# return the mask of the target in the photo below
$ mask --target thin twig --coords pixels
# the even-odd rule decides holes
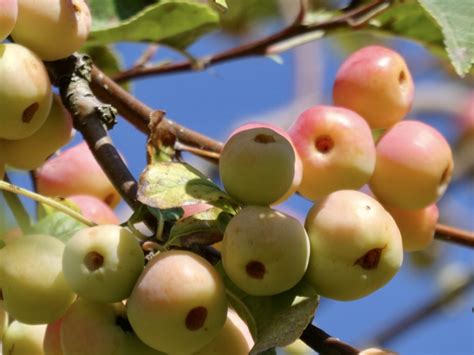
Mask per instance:
[[[301,340],[314,350],[320,354],[329,355],[357,355],[360,351],[356,348],[328,334],[321,329],[311,324],[309,324],[303,332],[300,338]]]
[[[156,53],[160,47],[156,44],[150,44],[138,59],[133,65],[132,69],[143,67],[151,60]]]
[[[7,191],[16,195],[22,195],[38,202],[49,206],[57,210],[66,214],[84,224],[88,226],[95,226],[96,224],[79,213],[64,204],[53,199],[36,193],[12,184],[8,182],[0,180],[0,190]]]
[[[450,226],[442,224],[437,224],[436,229],[435,238],[443,241],[457,244],[471,248],[474,248],[474,232],[467,231]]]
[[[376,0],[368,4],[347,12],[341,15],[315,24],[303,24],[300,15],[294,23],[278,32],[262,39],[234,48],[203,58],[197,61],[200,65],[196,66],[196,61],[187,60],[183,62],[166,65],[162,65],[151,67],[143,67],[116,74],[113,79],[118,82],[146,76],[169,73],[174,73],[198,68],[202,69],[207,67],[212,64],[220,63],[244,57],[266,55],[268,50],[271,46],[289,39],[304,35],[311,32],[322,31],[332,31],[347,27],[355,28],[363,25],[389,7],[391,0]]]
[[[21,201],[15,192],[7,189],[3,189],[1,184],[4,183],[13,186],[6,172],[4,175],[4,181],[0,180],[0,189],[2,190],[4,198],[8,205],[18,225],[24,234],[28,233],[31,227],[31,219],[29,215]]]
[[[376,344],[385,345],[395,338],[400,336],[411,328],[435,313],[437,311],[456,300],[458,298],[471,287],[474,285],[474,273],[471,273],[466,279],[465,281],[458,284],[448,291],[438,296],[424,304],[419,308],[409,313],[385,329],[382,329],[368,344]]]

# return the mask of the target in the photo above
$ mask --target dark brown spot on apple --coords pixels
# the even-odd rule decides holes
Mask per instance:
[[[258,143],[266,144],[270,143],[274,143],[275,141],[274,137],[272,135],[264,134],[257,134],[259,135],[255,136],[254,141]]]
[[[204,324],[206,320],[207,316],[207,310],[204,306],[199,306],[194,308],[189,311],[186,317],[185,324],[187,329],[193,331],[200,329]]]
[[[39,104],[35,102],[29,106],[23,111],[22,118],[22,122],[26,123],[30,123],[39,108]]]
[[[378,265],[380,260],[381,254],[383,250],[385,247],[381,248],[375,248],[370,250],[354,262],[354,265],[358,265],[364,269],[369,270],[377,268]]]
[[[99,253],[95,251],[90,251],[92,252],[87,253],[84,258],[84,263],[88,269],[90,271],[94,271],[98,269],[103,265],[104,261],[104,257]]]
[[[111,193],[112,194],[107,195],[104,199],[104,201],[107,205],[111,205],[115,198],[115,195]]]
[[[317,138],[315,142],[315,146],[318,151],[322,153],[327,153],[333,149],[334,143],[333,139],[328,135],[324,135],[317,137]]]
[[[264,275],[265,275],[266,271],[265,265],[258,261],[250,261],[246,266],[246,273],[251,277],[257,279],[263,279]]]
[[[400,86],[404,86],[406,82],[407,78],[406,72],[403,69],[399,74],[398,79]]]

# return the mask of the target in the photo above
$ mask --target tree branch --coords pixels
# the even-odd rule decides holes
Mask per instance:
[[[83,136],[96,159],[116,189],[131,208],[136,208],[139,203],[136,199],[137,183],[113,144],[106,127],[111,127],[115,122],[115,109],[111,106],[100,102],[93,94],[89,86],[92,63],[88,56],[75,54],[63,60],[47,63],[47,67],[53,80],[59,88],[63,102],[73,117],[74,126]]]
[[[437,224],[436,228],[435,237],[436,239],[465,246],[470,248],[474,248],[474,232],[467,231],[450,226],[442,224]]]
[[[346,343],[345,343],[337,338],[332,337],[321,329],[311,324],[310,323],[303,332],[300,338],[301,340],[314,350],[320,354],[329,355],[355,355],[359,354],[359,350]]]
[[[421,307],[406,315],[393,324],[386,328],[381,330],[369,343],[372,344],[376,344],[385,345],[393,339],[401,335],[412,327],[424,320],[445,306],[451,303],[461,296],[465,292],[474,285],[474,273],[471,273],[466,279],[453,287],[449,290],[434,298],[421,306]]]
[[[212,64],[222,63],[227,61],[245,57],[272,54],[277,54],[270,48],[281,42],[314,32],[323,31],[333,31],[347,27],[355,28],[363,25],[389,7],[393,0],[376,0],[368,4],[347,12],[341,15],[318,23],[308,24],[301,23],[304,17],[304,12],[298,16],[297,20],[291,25],[274,34],[262,39],[203,58],[197,61],[186,61],[172,64],[146,67],[139,67],[117,74],[112,78],[117,82],[153,75],[169,73],[173,73],[196,69],[202,69],[206,68]],[[292,47],[284,46],[283,51]],[[277,50],[279,54],[282,50]]]

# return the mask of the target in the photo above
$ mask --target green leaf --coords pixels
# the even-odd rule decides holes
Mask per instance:
[[[207,245],[214,244],[222,239],[225,228],[224,224],[226,225],[232,216],[225,212],[220,208],[215,207],[193,215],[187,218],[177,221],[170,230],[169,240],[167,245],[184,245],[192,244]]]
[[[123,21],[129,18],[145,8],[145,7],[157,2],[157,0],[90,0],[88,1],[92,16],[92,30],[94,31],[119,25]]]
[[[57,238],[65,243],[78,231],[87,227],[86,225],[61,212],[53,212],[55,213],[48,214],[35,225],[32,228],[31,234],[45,234],[53,236]]]
[[[120,41],[156,42],[164,44],[180,49],[185,48],[193,42],[199,37],[213,29],[217,26],[219,19],[217,14],[212,8],[207,5],[187,0],[166,0],[150,6],[128,19],[119,23],[113,27],[92,31],[88,40],[88,44],[105,44]]]
[[[454,1],[440,0],[418,0],[424,8],[435,20],[441,28],[444,38],[447,51],[450,58],[459,76],[463,76],[468,73],[474,61],[474,35],[473,26],[474,4],[471,0],[458,0]]]
[[[319,297],[311,286],[304,280],[288,291],[272,296],[261,297],[248,295],[237,287],[226,275],[221,262],[215,266],[222,276],[229,296],[228,300],[241,317],[247,324],[255,340],[255,344],[250,354],[257,354],[276,347],[283,347],[290,344],[299,338],[305,328],[311,321],[316,311],[319,301]]]
[[[230,212],[235,211],[233,207],[231,198],[209,179],[199,171],[188,164],[177,162],[160,162],[149,165],[140,176],[138,192],[138,200],[147,205],[153,207],[163,209],[175,208],[187,205],[207,202]]]

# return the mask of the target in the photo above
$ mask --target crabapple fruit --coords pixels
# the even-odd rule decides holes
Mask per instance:
[[[142,249],[132,233],[119,225],[102,225],[83,229],[75,233],[66,244],[62,261],[64,277],[72,289],[81,297],[90,300],[109,303],[121,301],[129,296],[144,267],[144,257]]]
[[[3,144],[6,155],[6,164],[17,169],[28,170],[34,170],[43,164],[45,160],[60,148],[68,143],[73,135],[72,118],[62,104],[59,96],[54,95],[50,113],[41,127],[29,137],[18,140],[5,140]]]
[[[433,240],[437,222],[439,216],[439,212],[435,203],[429,206],[421,209],[413,209],[407,210],[389,206],[384,206],[394,219],[400,231],[403,243],[403,247],[404,251],[417,251],[425,249]]]
[[[43,347],[44,355],[64,355],[61,347],[60,335],[60,331],[62,322],[62,318],[59,319],[47,325],[43,341]]]
[[[229,308],[227,314],[227,318],[223,327],[217,335],[211,342],[194,354],[195,355],[220,355],[224,354],[241,355],[248,355],[254,344],[253,339],[247,326],[243,320],[238,315],[235,311]]]
[[[101,200],[96,197],[88,195],[74,195],[66,198],[71,201],[78,206],[84,216],[91,220],[97,224],[119,224],[119,220],[117,216],[113,210],[106,204]]]
[[[28,235],[12,241],[0,250],[0,280],[5,308],[12,317],[24,323],[33,324],[49,323],[61,317],[74,299],[75,295],[66,282],[62,270],[62,260],[64,248],[64,244],[56,238],[46,235]]]
[[[375,146],[373,142],[371,130],[365,120],[353,111],[343,108],[331,106],[314,106],[301,114],[289,130],[290,135],[302,161],[303,167],[303,177],[297,192],[314,201],[334,191],[344,189],[358,189],[368,182],[375,168]]]
[[[231,219],[225,230],[222,246],[222,262],[227,275],[237,286],[249,294],[258,296],[271,295],[283,292],[293,287],[302,279],[308,265],[309,255],[309,242],[307,234],[303,226],[297,219],[268,207],[258,206],[247,206]]]
[[[190,353],[198,350],[210,342],[219,332],[225,323],[227,311],[227,303],[224,285],[220,276],[210,263],[201,257],[189,251],[172,250],[158,254],[148,263],[144,271],[137,282],[127,303],[127,312],[129,321],[136,334],[144,343],[153,348],[170,354],[185,353]]]
[[[57,156],[49,160],[40,168],[36,172],[37,185],[39,193],[48,196],[56,196],[67,197],[72,195],[83,194],[92,195],[100,199],[110,206],[115,207],[120,200],[120,196],[95,159],[86,142],[83,142],[75,146],[66,150]]]
[[[311,208],[307,216],[305,224],[309,236],[311,247],[310,261],[306,275],[307,279],[321,296],[343,301],[354,300],[365,296],[375,291],[384,285],[394,276],[401,266],[403,258],[403,250],[400,232],[394,220],[381,204],[371,197],[361,192],[349,190],[341,190],[332,193]]]
[[[225,144],[219,162],[219,170],[222,183],[227,192],[236,199],[247,204],[262,205],[281,203],[295,192],[301,180],[302,172],[301,162],[288,134],[283,130],[275,126],[261,123],[250,123],[242,126],[233,132]]]
[[[3,354],[14,355],[43,355],[43,340],[46,329],[46,324],[34,325],[25,324],[15,320],[9,326],[3,338],[3,345],[2,350]]]
[[[44,0],[40,1],[22,0],[18,0],[18,16],[16,24],[11,34],[14,41],[30,48],[38,54],[43,60],[50,61],[61,59],[67,57],[80,48],[85,42],[89,34],[91,26],[91,16],[89,8],[84,0]]]
[[[45,66],[38,56],[29,49],[17,44],[11,43],[0,43],[0,106],[2,110],[0,117],[0,138],[10,139],[14,140],[28,137],[38,130],[45,121],[50,111],[52,100],[51,84]]]
[[[17,0],[1,0],[0,3],[0,42],[4,40],[10,34],[14,27],[17,20],[18,8]]]
[[[139,355],[165,355],[148,347],[140,341],[131,329],[126,316],[125,306],[121,303],[114,303],[114,304],[89,301],[82,298],[78,298],[67,311],[63,317],[60,332],[60,337],[61,347],[65,355],[102,355],[109,354],[126,355],[130,354]]]
[[[414,94],[414,84],[409,70],[402,56],[391,49],[380,46],[368,46],[353,53],[342,65],[336,75],[333,90],[333,98],[335,105],[350,109],[361,115],[369,124],[371,128],[387,128],[398,122],[407,114],[411,107]]]
[[[394,126],[383,135],[376,146],[377,157],[375,171],[369,183],[370,189],[382,204],[405,209],[421,209],[437,201],[444,193],[450,181],[453,169],[453,161],[451,149],[445,138],[435,129],[421,122],[408,120],[400,122]]]

